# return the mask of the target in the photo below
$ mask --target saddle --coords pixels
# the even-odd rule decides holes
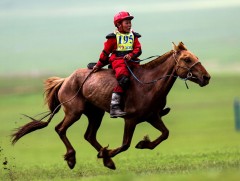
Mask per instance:
[[[93,69],[93,67],[98,63],[92,62],[90,63],[88,63],[87,68],[89,69]]]

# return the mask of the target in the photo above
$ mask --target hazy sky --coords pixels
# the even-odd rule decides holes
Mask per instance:
[[[210,8],[214,8],[233,7],[240,6],[240,0],[196,0],[166,1],[161,1],[161,2],[153,0],[143,1],[133,1],[125,3],[122,0],[121,3],[117,1],[112,2],[108,1],[105,3],[101,3],[104,1],[96,1],[93,3],[92,1],[84,2],[80,0],[78,1],[60,1],[21,1],[21,3],[18,1],[4,1],[0,2],[0,18],[4,18],[6,17],[10,18],[19,17],[42,17],[46,16],[50,17],[67,16],[80,16],[108,14],[112,12],[122,11],[120,10],[126,9],[132,12],[139,12],[143,13],[152,12],[179,11],[194,10]],[[93,4],[93,6],[89,5]],[[88,8],[91,7],[91,9]]]

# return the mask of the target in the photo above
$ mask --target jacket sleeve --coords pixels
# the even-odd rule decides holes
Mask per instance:
[[[100,55],[99,60],[97,63],[98,68],[99,67],[102,67],[108,64],[110,63],[108,62],[110,53],[114,52],[113,51],[114,46],[115,42],[114,40],[116,39],[112,37],[106,37],[108,38],[104,43],[104,47]]]

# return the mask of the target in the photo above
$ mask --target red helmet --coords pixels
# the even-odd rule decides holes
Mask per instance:
[[[124,11],[122,11],[118,13],[114,16],[114,24],[116,27],[117,23],[118,23],[122,21],[122,20],[129,19],[131,20],[135,17],[133,16],[128,12]]]

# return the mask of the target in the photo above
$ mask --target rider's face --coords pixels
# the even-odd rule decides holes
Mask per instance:
[[[123,20],[120,27],[121,27],[121,30],[126,33],[129,33],[131,30],[132,25],[131,20]]]

